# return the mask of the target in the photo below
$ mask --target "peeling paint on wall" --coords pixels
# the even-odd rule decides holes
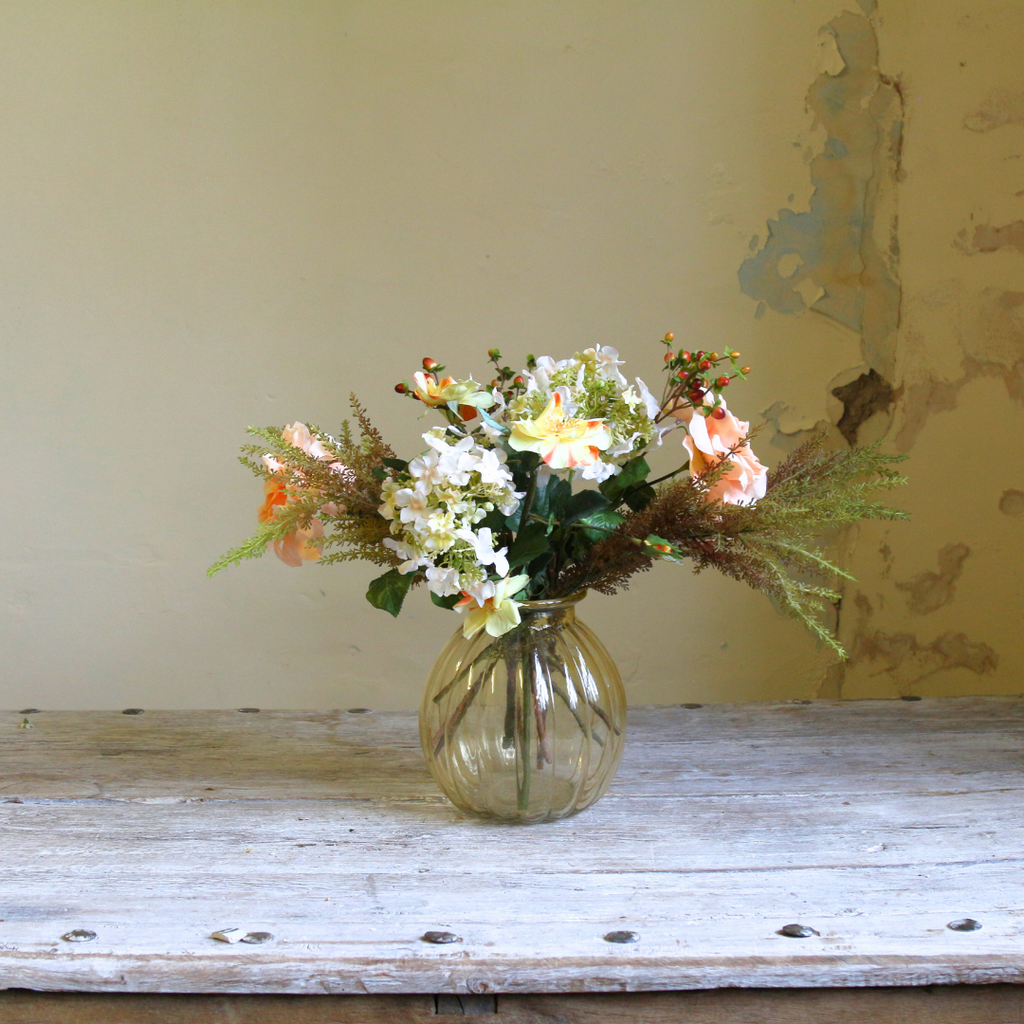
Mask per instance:
[[[919,574],[909,581],[896,583],[896,588],[908,594],[907,605],[910,610],[921,615],[930,613],[950,603],[954,598],[957,582],[962,572],[964,563],[971,553],[970,547],[963,543],[947,544],[938,553],[938,573],[926,571]]]
[[[965,228],[959,232],[955,246],[969,255],[997,252],[1002,249],[1015,249],[1024,254],[1024,220],[1019,220],[1000,227],[995,227],[990,224],[975,225],[972,241],[968,242],[968,232]]]
[[[906,452],[911,449],[917,436],[932,415],[955,410],[960,391],[970,382],[980,377],[993,377],[1002,380],[1008,397],[1017,404],[1024,405],[1024,292],[987,287],[973,297],[966,295],[960,285],[955,285],[943,299],[943,304],[949,306],[951,319],[956,325],[957,339],[961,349],[961,373],[955,380],[943,379],[924,370],[903,389],[900,405],[900,424],[895,440],[898,450]]]
[[[964,117],[964,127],[974,132],[986,132],[1010,124],[1024,124],[1024,90],[1011,90],[1002,88],[992,90],[977,110]]]
[[[872,368],[867,374],[863,374],[850,383],[832,390],[832,394],[841,401],[845,409],[837,425],[839,431],[851,446],[855,445],[860,427],[877,413],[890,411],[894,401],[894,389]]]
[[[998,655],[988,644],[971,641],[965,634],[948,632],[927,644],[921,644],[911,632],[875,632],[860,634],[854,655],[871,663],[875,675],[888,674],[900,695],[909,695],[917,684],[941,672],[954,669],[964,669],[979,675],[984,675],[995,671],[998,666]]]
[[[841,61],[823,64],[824,69],[808,90],[807,105],[827,135],[823,150],[809,161],[814,190],[806,213],[781,208],[777,220],[768,220],[768,237],[759,251],[744,261],[739,271],[741,291],[764,305],[787,315],[812,309],[861,334],[865,363],[887,379],[892,379],[900,304],[894,217],[884,228],[889,234],[885,251],[879,248],[875,236],[881,183],[898,177],[902,133],[902,98],[898,84],[879,74],[878,45],[873,25],[866,17],[847,12],[830,21],[823,31],[832,39]],[[869,14],[875,4],[861,5]]]

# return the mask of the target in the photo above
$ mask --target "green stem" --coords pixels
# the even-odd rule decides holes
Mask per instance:
[[[523,663],[520,658],[517,668],[517,689],[522,695],[522,702],[517,715],[517,724],[519,728],[519,755],[516,766],[517,776],[517,809],[522,813],[526,812],[529,802],[531,776],[530,753],[530,735],[533,716],[532,707],[527,706],[532,703],[532,690],[528,687],[525,675],[522,671]]]

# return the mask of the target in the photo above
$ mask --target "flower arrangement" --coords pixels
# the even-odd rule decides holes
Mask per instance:
[[[368,586],[369,603],[397,616],[410,587],[425,584],[435,605],[463,614],[463,635],[501,637],[519,625],[521,602],[568,597],[586,589],[612,594],[658,561],[716,569],[763,592],[840,654],[839,643],[818,619],[820,607],[839,598],[828,584],[832,576],[850,577],[817,548],[815,538],[827,529],[867,519],[902,519],[905,514],[870,499],[871,493],[903,482],[893,466],[901,459],[873,447],[828,451],[821,435],[800,447],[772,473],[752,453],[750,426],[730,412],[724,393],[751,371],[739,363],[739,353],[677,350],[669,333],[663,338],[665,383],[657,398],[640,378],[626,379],[616,349],[600,345],[561,359],[528,356],[521,372],[506,366],[498,349],[488,351],[494,377],[488,385],[444,375],[445,367],[426,357],[422,370],[394,390],[439,417],[422,436],[426,449],[410,461],[399,459],[372,424],[355,396],[351,399],[358,435],[346,421],[336,436],[304,423],[248,430],[260,443],[244,446],[241,461],[265,482],[257,533],[212,566],[209,573],[272,549],[288,566],[364,559],[386,570]],[[677,432],[681,465],[653,479],[646,456]]]

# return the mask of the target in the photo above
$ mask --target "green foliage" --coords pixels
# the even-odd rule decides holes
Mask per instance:
[[[620,473],[605,480],[599,486],[600,492],[608,498],[610,502],[617,503],[621,502],[627,491],[636,486],[645,484],[650,471],[650,467],[643,456],[638,456],[625,463]]]
[[[549,543],[546,526],[543,522],[531,521],[519,531],[508,552],[507,557],[511,568],[518,568],[531,562],[549,549]]]
[[[869,519],[896,520],[908,518],[905,513],[872,499],[873,492],[890,489],[906,481],[894,468],[904,457],[881,452],[878,446],[826,452],[822,434],[795,451],[769,478],[765,496],[754,504],[740,505],[706,501],[707,490],[729,469],[725,463],[694,479],[685,478],[665,483],[646,504],[628,514],[614,533],[590,547],[560,576],[551,593],[555,597],[587,587],[608,593],[627,587],[632,574],[647,570],[656,558],[691,559],[697,573],[712,567],[771,596],[781,611],[803,623],[815,636],[842,655],[842,649],[819,617],[821,610],[839,596],[825,581],[851,577],[818,549],[815,538],[832,529]],[[644,488],[633,485],[632,494],[640,494]]]
[[[371,582],[367,591],[366,597],[370,604],[389,613],[394,617],[398,616],[405,598],[413,582],[413,574],[400,574],[397,568],[391,570],[376,578]]]

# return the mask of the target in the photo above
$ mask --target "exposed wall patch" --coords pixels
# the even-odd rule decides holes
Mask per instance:
[[[807,92],[807,106],[827,135],[822,151],[809,162],[813,191],[807,212],[781,208],[776,219],[768,221],[768,236],[761,247],[739,267],[741,291],[778,312],[791,315],[812,309],[860,333],[866,364],[887,379],[893,378],[896,330],[899,321],[900,289],[896,271],[897,252],[888,217],[882,216],[888,236],[884,252],[874,238],[883,184],[897,180],[902,132],[902,99],[898,84],[879,74],[878,45],[873,26],[866,17],[847,11],[827,24],[821,59],[822,70]],[[861,3],[868,14],[876,5]]]
[[[894,401],[894,391],[891,385],[873,369],[845,385],[834,388],[831,393],[843,403],[844,411],[837,425],[840,432],[851,446],[857,444],[857,436],[861,426],[877,413],[890,411]]]

